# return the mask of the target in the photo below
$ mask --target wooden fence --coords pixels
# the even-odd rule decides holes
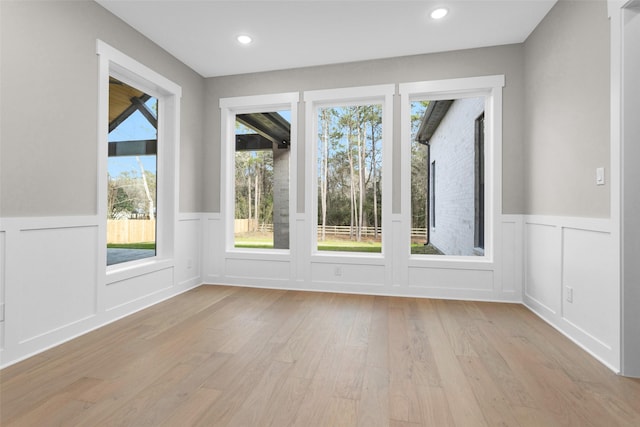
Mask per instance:
[[[240,219],[236,219],[234,225],[234,233],[244,233],[256,230],[257,225],[256,220]],[[325,235],[343,236],[350,234],[351,226],[340,226],[329,225],[325,226]],[[411,228],[411,237],[424,237],[426,234],[426,228]],[[366,237],[375,235],[375,227],[371,226],[362,227],[361,235]],[[273,224],[263,224],[258,225],[257,230],[261,232],[269,232],[273,231]],[[318,234],[322,232],[322,227],[318,224]],[[378,227],[378,236],[381,232],[381,227]]]
[[[325,231],[326,235],[350,235],[351,226],[337,226],[325,226]],[[366,226],[361,228],[361,236],[375,236],[375,227],[371,226]],[[411,228],[411,237],[424,237],[426,234],[426,228]],[[318,233],[320,234],[322,230],[322,226],[318,225]],[[381,227],[378,227],[378,235],[382,234],[381,233]],[[355,234],[355,227],[354,232]]]
[[[258,219],[236,219],[233,224],[233,233],[247,233],[255,230],[258,223]]]
[[[156,227],[156,220],[107,220],[107,243],[125,243],[148,242],[155,241]],[[244,233],[255,230],[257,225],[256,220],[240,219],[234,220],[234,233]],[[350,235],[350,226],[332,226],[325,226],[325,231],[326,235]],[[411,237],[424,237],[426,233],[426,228],[412,228],[411,233]],[[366,237],[375,235],[375,228],[371,226],[367,227],[362,227],[361,235]],[[263,224],[258,225],[258,231],[263,232],[273,232],[273,224]],[[319,224],[318,232],[320,235],[322,227]],[[378,227],[378,233],[381,234],[381,227]]]
[[[325,228],[325,235],[350,235],[351,230],[351,226],[342,226],[327,225]],[[368,227],[366,226],[361,228],[361,235],[366,237],[367,236],[375,236],[375,227]],[[318,224],[318,234],[320,235],[322,231],[322,226]],[[378,235],[381,235],[381,227],[378,227]],[[356,229],[357,228],[353,227],[353,233],[356,234]]]
[[[119,244],[146,242],[151,242],[155,241],[156,235],[156,220],[136,220],[107,220],[107,243],[121,243]]]

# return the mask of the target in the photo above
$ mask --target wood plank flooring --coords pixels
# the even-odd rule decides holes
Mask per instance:
[[[217,286],[203,286],[0,371],[0,425],[5,426],[324,426],[640,426],[640,380],[620,378],[520,305],[271,290]]]

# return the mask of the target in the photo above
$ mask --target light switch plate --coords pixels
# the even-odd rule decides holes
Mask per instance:
[[[597,168],[596,169],[596,185],[604,185],[605,183],[605,168],[603,167],[599,167]]]

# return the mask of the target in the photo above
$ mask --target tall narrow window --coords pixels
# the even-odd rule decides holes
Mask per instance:
[[[101,216],[98,255],[105,268],[105,284],[118,282],[145,272],[157,271],[173,264],[176,238],[175,233],[178,211],[177,173],[180,160],[180,107],[181,87],[98,39],[95,47],[99,58],[98,135],[98,212]]]
[[[226,98],[220,99],[221,116],[222,166],[223,187],[222,192],[225,229],[225,250],[234,253],[234,258],[244,253],[255,252],[269,253],[268,257],[288,257],[295,238],[296,227],[290,227],[290,216],[296,212],[296,142],[297,107],[299,92],[286,93]]]
[[[325,259],[335,256],[344,257],[350,252],[354,258],[361,258],[366,254],[379,261],[384,258],[386,241],[385,231],[390,229],[391,208],[392,148],[392,118],[394,85],[378,85],[305,92],[307,132],[306,141],[312,141],[312,147],[306,150],[307,169],[310,173],[306,202],[309,213],[308,230],[313,255],[320,255]]]
[[[236,114],[234,147],[235,185],[234,244],[237,248],[272,249],[290,249],[289,217],[291,121],[290,110],[282,111]]]
[[[382,141],[382,104],[358,104],[354,105],[320,107],[317,111],[318,134],[316,171],[317,175],[318,212],[317,217],[318,244],[316,249],[323,251],[382,252],[382,160],[383,156]]]
[[[462,97],[449,99],[419,99],[411,102],[411,127],[412,131],[411,150],[411,245],[413,254],[458,255],[468,256],[481,255],[484,242],[484,119],[485,97]]]
[[[107,200],[107,265],[111,265],[156,256],[156,222],[157,208],[156,198],[158,137],[158,100],[147,94],[110,76],[109,83],[109,116]]]
[[[412,257],[412,262],[427,265],[437,258],[439,262],[448,262],[449,257],[469,257],[469,261],[483,263],[494,259],[501,243],[496,237],[501,209],[501,165],[502,89],[504,85],[504,75],[488,76],[406,83],[399,85],[402,128],[402,164],[412,166],[402,170],[402,203],[405,241],[412,255],[437,255],[441,257]]]
[[[474,245],[476,249],[484,249],[484,230],[485,190],[484,143],[484,112],[475,120],[475,204]]]

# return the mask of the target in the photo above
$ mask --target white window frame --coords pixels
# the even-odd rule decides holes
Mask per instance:
[[[411,229],[411,175],[409,166],[401,171],[401,194],[402,216],[404,225],[403,238],[410,265],[427,265],[447,267],[452,265],[457,266],[461,263],[492,263],[496,260],[501,239],[502,189],[502,90],[505,82],[504,75],[487,76],[406,83],[399,85],[401,120],[401,161],[403,165],[411,165],[411,102],[418,100],[436,100],[485,97],[485,146],[484,150],[485,162],[485,248],[483,256],[411,255],[410,251]]]
[[[306,206],[309,244],[311,248],[311,256],[320,259],[328,260],[332,258],[340,262],[350,258],[364,258],[382,260],[391,249],[386,247],[390,239],[384,236],[391,232],[392,184],[393,172],[392,168],[393,142],[393,97],[395,93],[395,84],[390,84],[310,91],[304,92],[305,110],[306,114],[305,123],[306,131],[305,138],[307,142],[306,153],[306,175],[310,178],[306,179]],[[317,147],[318,139],[318,108],[359,105],[379,103],[382,107],[382,156],[382,206],[381,210],[382,240],[382,248],[381,253],[329,251],[318,251],[318,230],[317,219],[318,205]]]
[[[219,104],[221,111],[221,173],[223,185],[221,189],[223,202],[222,211],[225,234],[225,252],[239,254],[260,254],[263,259],[273,256],[279,257],[290,255],[291,249],[295,243],[295,223],[290,219],[295,218],[297,193],[297,133],[299,92],[294,92],[285,93],[225,98],[221,98]],[[228,141],[235,141],[235,123],[237,114],[244,114],[283,111],[284,109],[290,111],[291,117],[291,136],[289,167],[289,249],[235,248],[234,226],[235,204],[235,147]]]
[[[105,265],[106,284],[117,282],[133,277],[174,266],[174,255],[176,222],[178,217],[178,185],[180,130],[180,100],[182,93],[181,87],[140,63],[100,40],[96,40],[96,51],[99,57],[98,130],[98,174],[97,209],[99,220],[99,265]],[[126,84],[136,88],[158,99],[157,160],[157,190],[156,255],[153,257],[106,266],[106,225],[107,211],[108,129],[109,93],[109,76],[114,77]]]

